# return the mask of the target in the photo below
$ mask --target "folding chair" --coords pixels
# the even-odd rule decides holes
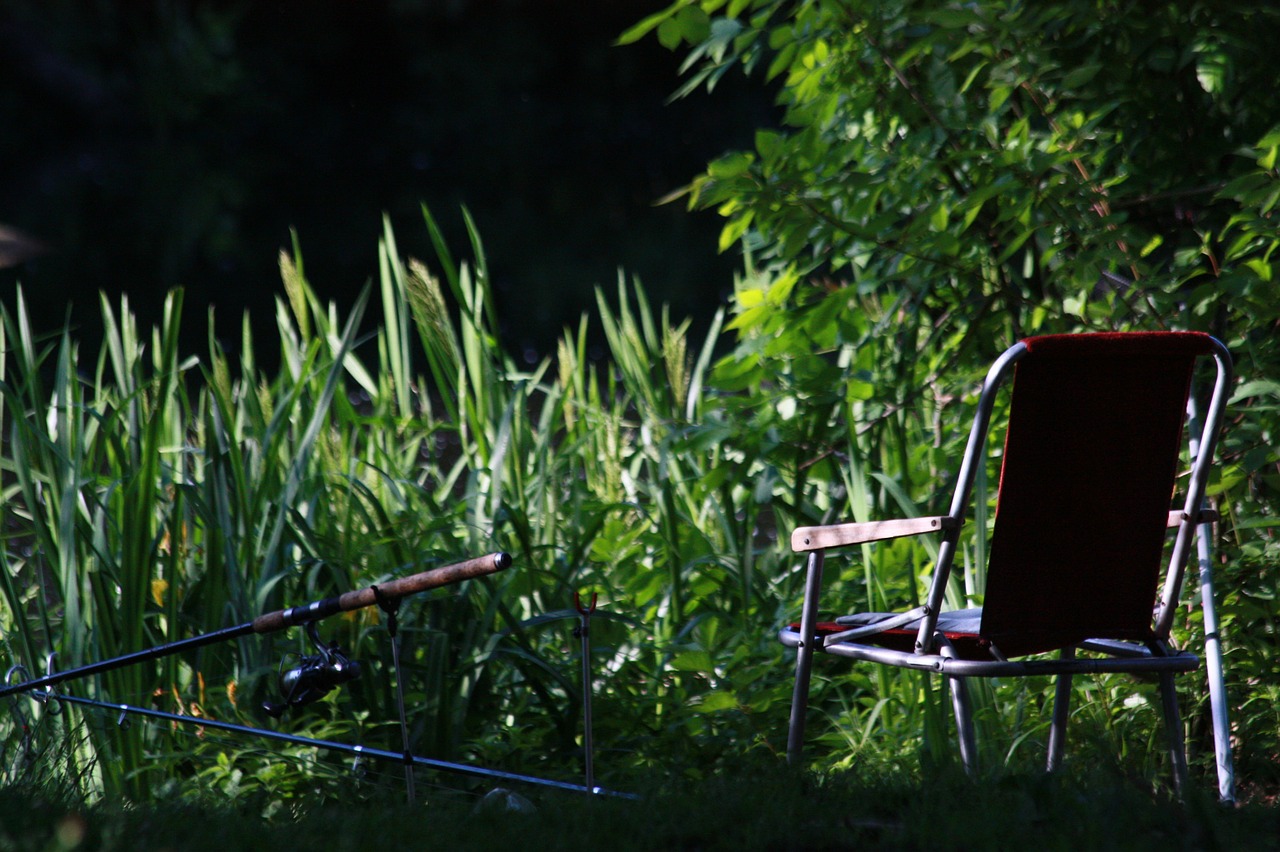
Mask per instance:
[[[1006,350],[991,367],[983,387],[947,516],[797,528],[791,536],[792,550],[809,554],[801,621],[780,631],[779,640],[798,651],[788,744],[790,762],[801,757],[813,651],[942,674],[950,685],[963,765],[971,772],[976,768],[976,750],[966,677],[1058,676],[1048,749],[1048,770],[1061,763],[1073,674],[1109,672],[1146,673],[1158,675],[1175,791],[1185,788],[1187,768],[1173,675],[1197,668],[1197,656],[1168,643],[1184,571],[1198,525],[1213,520],[1202,504],[1216,437],[1231,382],[1232,361],[1224,345],[1207,334],[1181,332],[1056,335],[1028,338]],[[818,614],[826,549],[931,532],[942,534],[927,602],[909,613],[858,613],[820,624]],[[1012,373],[1014,377],[983,607],[941,612],[965,511],[980,464],[997,390]],[[1175,482],[1179,480],[1181,436],[1194,366],[1203,355],[1216,361],[1217,373],[1180,509],[1170,511]],[[1167,528],[1177,529],[1161,592],[1160,569]]]

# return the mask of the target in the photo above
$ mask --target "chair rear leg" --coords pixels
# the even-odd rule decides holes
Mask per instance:
[[[1188,769],[1186,759],[1184,737],[1177,698],[1174,672],[1161,672],[1160,677],[1160,686],[1170,761],[1175,795],[1181,799],[1188,784]]]
[[[813,657],[816,641],[817,610],[821,589],[823,566],[823,551],[814,551],[809,554],[804,599],[802,608],[800,629],[801,641],[797,649],[795,677],[787,746],[787,759],[789,764],[798,765],[802,757],[804,732]]]
[[[1072,683],[1072,675],[1063,673],[1058,676],[1056,684],[1054,704],[1049,739],[1046,772],[1054,772],[1060,766],[1065,747]],[[1061,651],[1060,658],[1066,660],[1075,657],[1075,648],[1069,647]]]

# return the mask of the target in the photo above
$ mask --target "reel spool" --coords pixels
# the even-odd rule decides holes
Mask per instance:
[[[318,700],[337,687],[359,677],[361,673],[361,667],[358,661],[353,660],[341,649],[336,641],[326,645],[321,642],[315,621],[306,623],[306,632],[317,652],[313,655],[303,655],[298,658],[298,664],[286,670],[284,664],[293,654],[287,654],[282,658],[278,678],[279,689],[284,698],[282,702],[264,701],[261,708],[272,718],[280,718],[286,710],[292,707],[300,707]]]

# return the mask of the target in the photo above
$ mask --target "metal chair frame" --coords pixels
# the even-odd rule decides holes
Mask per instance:
[[[1202,506],[1217,434],[1232,380],[1232,360],[1221,342],[1208,337],[1218,372],[1199,436],[1192,436],[1192,462],[1183,509],[1169,512],[1168,527],[1178,530],[1154,615],[1153,639],[1145,641],[1091,640],[1060,648],[1058,658],[1006,659],[993,647],[990,660],[960,659],[938,623],[948,621],[942,607],[961,530],[977,472],[985,457],[984,450],[996,394],[1028,351],[1026,343],[1015,343],[996,360],[985,378],[948,515],[923,518],[796,528],[791,537],[792,550],[809,554],[800,624],[779,631],[780,642],[797,650],[794,689],[788,738],[788,760],[795,764],[801,757],[814,650],[848,658],[943,674],[950,686],[963,765],[970,773],[976,769],[977,754],[966,677],[1057,676],[1046,769],[1053,771],[1061,762],[1065,741],[1072,675],[1109,672],[1158,674],[1174,788],[1180,793],[1187,783],[1187,764],[1173,675],[1195,669],[1200,662],[1194,653],[1174,649],[1168,641],[1186,565],[1198,527],[1217,517]],[[920,534],[939,531],[942,537],[926,602],[914,610],[884,620],[826,634],[817,626],[826,549]],[[895,650],[863,641],[887,630],[916,629],[914,651]],[[1218,765],[1230,771],[1230,745],[1218,742]],[[1225,704],[1220,715],[1215,701],[1215,734],[1225,740]],[[1208,622],[1214,621],[1212,591],[1204,600]],[[1231,799],[1229,778],[1220,785],[1220,796]],[[1077,657],[1077,650],[1101,656]],[[1212,674],[1221,679],[1221,668]]]

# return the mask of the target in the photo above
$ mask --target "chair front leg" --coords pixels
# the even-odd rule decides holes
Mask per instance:
[[[797,648],[795,678],[788,736],[787,759],[789,764],[798,765],[802,755],[804,732],[813,655],[818,640],[816,635],[817,615],[822,582],[823,564],[823,550],[809,552],[800,626],[800,642]]]
[[[975,730],[973,722],[971,704],[967,680],[963,677],[944,675],[951,694],[954,715],[956,720],[957,732],[962,763],[966,773],[971,776],[976,774],[978,762]],[[952,660],[957,656],[954,647],[946,636],[939,632],[935,636],[935,641],[942,656]]]

